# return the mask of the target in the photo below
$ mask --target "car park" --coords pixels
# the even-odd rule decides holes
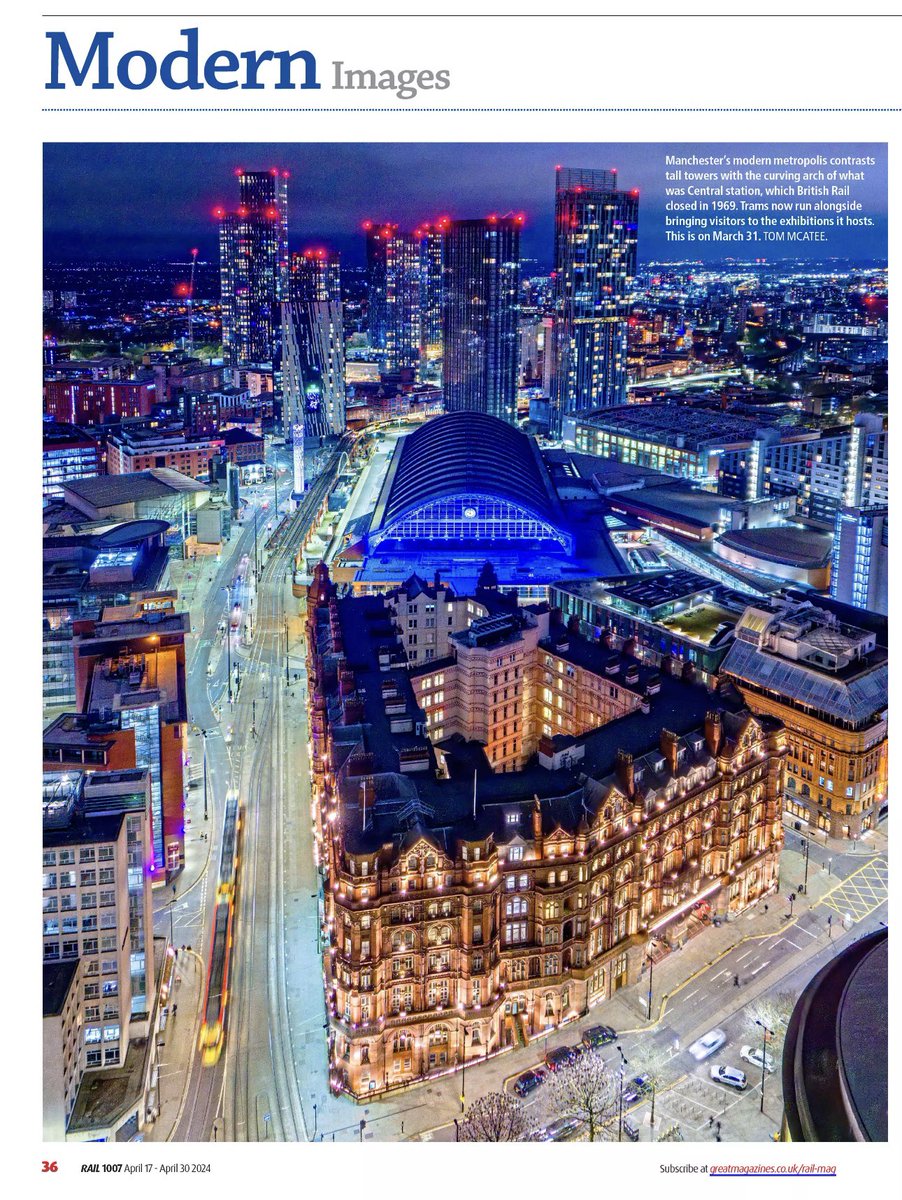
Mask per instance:
[[[702,1061],[714,1053],[725,1044],[727,1037],[723,1030],[715,1028],[701,1037],[689,1047],[689,1054],[698,1061]]]
[[[617,1034],[613,1028],[605,1025],[597,1025],[585,1029],[582,1034],[582,1042],[587,1048],[595,1049],[613,1042],[617,1040]]]
[[[765,1071],[772,1073],[775,1069],[775,1062],[773,1056],[757,1047],[753,1047],[746,1045],[741,1048],[740,1053],[740,1057],[745,1061],[756,1067],[760,1070],[763,1066]]]
[[[528,1095],[537,1088],[545,1081],[546,1073],[543,1069],[539,1069],[529,1070],[521,1074],[516,1080],[514,1084],[514,1090],[519,1096],[524,1097]]]
[[[712,1065],[710,1069],[710,1078],[715,1081],[740,1091],[745,1089],[747,1085],[747,1078],[744,1072],[737,1069],[722,1065]]]

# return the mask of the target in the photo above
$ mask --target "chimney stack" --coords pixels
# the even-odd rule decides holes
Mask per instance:
[[[532,815],[532,820],[533,840],[535,848],[536,857],[540,859],[543,857],[543,844],[542,821],[541,806],[538,796],[534,796]]]
[[[712,756],[717,754],[721,746],[722,738],[721,718],[719,712],[713,710],[706,712],[705,721],[705,738],[708,749]]]
[[[662,729],[660,736],[660,744],[661,752],[665,759],[669,767],[671,774],[675,776],[678,772],[678,736],[674,733],[666,729]]]
[[[635,789],[634,780],[634,763],[632,754],[618,749],[616,761],[616,774],[620,787],[628,797],[632,797]]]

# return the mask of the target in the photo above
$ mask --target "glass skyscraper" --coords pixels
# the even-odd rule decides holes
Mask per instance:
[[[284,352],[285,409],[291,429],[292,440],[297,441],[298,435],[317,437],[344,433],[345,424],[344,339],[339,256],[319,247],[292,256],[288,294],[282,305]]]
[[[551,412],[551,432],[560,437],[568,418],[598,408],[626,402],[627,364],[627,327],[631,289],[636,271],[638,192],[618,190],[615,171],[558,167],[556,180],[555,241],[555,360]]]
[[[288,173],[275,168],[270,171],[236,171],[239,183],[239,206],[233,213],[217,210],[220,221],[220,263],[223,351],[226,365],[234,367],[271,362],[278,369],[281,355],[281,328],[279,304],[288,284],[288,218],[287,207]]]
[[[517,417],[517,385],[519,364],[518,303],[521,216],[492,217],[451,222],[445,238],[443,316],[443,349],[444,411],[477,411],[514,423]]]
[[[420,240],[413,234],[400,231],[397,224],[367,222],[363,223],[367,238],[367,289],[369,342],[372,348],[379,352],[380,370],[384,375],[419,366],[421,327],[420,296]]]

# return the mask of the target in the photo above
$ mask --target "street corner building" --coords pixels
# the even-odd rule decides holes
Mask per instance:
[[[563,627],[546,604],[499,613],[486,590],[471,599],[470,625],[449,636],[447,656],[411,668],[398,633],[398,610],[409,611],[408,590],[443,611],[454,607],[446,591],[414,579],[393,595],[339,597],[323,564],[310,587],[307,620],[312,811],[322,880],[323,961],[333,1089],[363,1099],[495,1055],[581,1015],[637,979],[648,953],[680,945],[717,915],[729,918],[777,885],[782,838],[784,725],[773,717],[752,714],[729,688],[723,695],[650,672],[635,659],[592,645]],[[568,727],[559,734],[548,716],[553,694],[571,711]]]

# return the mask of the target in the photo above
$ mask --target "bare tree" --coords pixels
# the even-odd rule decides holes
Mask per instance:
[[[493,1092],[479,1098],[469,1107],[459,1127],[459,1141],[478,1142],[521,1142],[530,1131],[530,1125],[523,1106],[518,1099],[504,1092]]]
[[[761,1024],[769,1031],[766,1041],[768,1051],[776,1055],[781,1053],[790,1018],[798,997],[792,992],[780,992],[769,995],[762,995],[748,1004],[744,1010],[745,1025],[754,1045],[762,1041],[764,1035]]]
[[[586,1123],[590,1143],[594,1142],[597,1135],[610,1126],[618,1111],[618,1076],[616,1072],[609,1070],[601,1054],[595,1051],[584,1052],[573,1064],[561,1069],[553,1075],[550,1090],[554,1108],[564,1116],[575,1116]]]

